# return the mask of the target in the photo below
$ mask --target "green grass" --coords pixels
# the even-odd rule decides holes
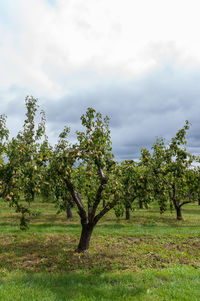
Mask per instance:
[[[124,218],[116,219],[113,212],[109,213],[96,227],[93,234],[89,251],[80,255],[74,252],[78,242],[81,229],[78,216],[74,210],[73,220],[67,220],[64,213],[57,215],[53,204],[46,204],[38,201],[34,205],[35,209],[41,211],[38,216],[31,218],[30,229],[25,232],[19,231],[19,216],[12,210],[6,207],[6,203],[0,202],[0,300],[6,301],[11,300],[49,300],[139,300],[200,300],[200,207],[195,204],[188,204],[183,210],[184,221],[176,221],[174,213],[166,212],[161,216],[156,204],[149,209],[137,210],[132,213],[130,221],[125,221]]]
[[[124,273],[122,274],[104,273],[100,275],[86,275],[82,273],[64,274],[49,274],[45,273],[29,274],[18,271],[10,273],[6,271],[1,273],[2,277],[0,283],[0,300],[7,301],[15,300],[18,301],[39,301],[43,300],[54,301],[62,301],[103,300],[107,301],[136,300],[160,301],[175,300],[196,301],[200,299],[200,292],[199,288],[200,278],[200,272],[191,267],[187,267],[175,266],[176,267],[160,270],[148,270],[131,274]]]
[[[175,212],[171,213],[168,211],[161,215],[156,205],[155,205],[148,209],[138,210],[134,211],[131,215],[131,221],[125,221],[123,217],[117,220],[113,212],[107,214],[99,223],[95,228],[95,233],[103,235],[123,235],[127,234],[133,236],[137,235],[172,234],[192,234],[196,235],[200,233],[200,206],[193,204],[188,204],[183,209],[183,213],[184,221],[176,221]],[[72,233],[76,234],[80,233],[81,229],[78,216],[75,211],[73,220],[67,220],[64,213],[57,215],[54,204],[50,203],[46,204],[41,202],[36,202],[32,207],[39,212],[38,216],[31,218],[29,233]],[[20,233],[18,216],[13,209],[7,208],[5,203],[0,202],[0,225],[1,233]]]

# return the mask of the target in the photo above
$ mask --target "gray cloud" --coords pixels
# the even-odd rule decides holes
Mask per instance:
[[[196,153],[200,153],[200,88],[199,84],[200,78],[200,69],[194,69],[189,70],[163,63],[162,67],[153,70],[147,74],[136,79],[127,80],[119,79],[101,79],[95,78],[95,84],[85,86],[83,85],[70,87],[70,93],[59,99],[48,99],[42,98],[40,102],[42,107],[46,111],[48,123],[48,130],[51,140],[55,142],[59,133],[65,125],[71,126],[73,132],[80,128],[80,116],[86,111],[87,107],[92,107],[104,114],[110,116],[110,122],[113,145],[113,150],[117,159],[138,158],[142,146],[150,149],[157,136],[158,137],[162,136],[168,139],[174,136],[177,130],[183,126],[186,119],[193,123],[188,135],[188,144],[191,151]],[[16,118],[23,119],[21,114],[24,110],[24,101],[19,100],[19,95],[7,103],[6,113]],[[9,92],[11,96],[14,88],[14,94],[23,95],[22,90],[12,87]],[[91,78],[96,76],[91,74]],[[84,81],[84,72],[82,75]]]
[[[174,66],[164,65],[162,68],[154,70],[142,77],[126,81],[122,81],[115,80],[106,82],[102,81],[94,87],[86,90],[82,89],[53,103],[49,103],[47,109],[49,120],[54,125],[58,124],[71,123],[73,128],[79,127],[79,117],[85,111],[87,107],[92,107],[109,116],[110,120],[114,152],[118,158],[138,157],[141,146],[150,148],[156,138],[162,136],[168,139],[174,135],[178,129],[182,127],[187,119],[193,124],[188,136],[190,147],[195,147],[196,151],[200,149],[199,134],[198,128],[200,124],[198,118],[200,111],[200,90],[199,86],[200,74],[200,70],[192,70],[188,71]]]

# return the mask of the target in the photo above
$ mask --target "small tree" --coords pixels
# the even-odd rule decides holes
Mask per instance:
[[[166,204],[169,199],[171,204],[175,208],[178,220],[182,220],[182,215],[181,208],[186,204],[192,202],[191,196],[194,191],[195,187],[192,183],[193,179],[193,172],[191,168],[192,163],[196,158],[189,153],[185,150],[186,140],[186,133],[189,128],[189,124],[187,120],[185,125],[182,129],[178,131],[175,137],[171,139],[171,141],[167,146],[162,138],[157,140],[153,147],[153,154],[151,160],[152,176],[154,177],[154,181],[155,193],[159,201],[161,212],[166,211]]]
[[[86,251],[89,247],[90,240],[94,227],[105,214],[113,208],[120,199],[120,184],[117,178],[117,165],[114,161],[111,151],[111,146],[109,124],[108,125],[109,120],[107,117],[103,118],[101,114],[96,112],[93,108],[88,108],[86,114],[81,116],[82,125],[85,127],[85,131],[81,131],[77,132],[77,143],[71,146],[67,141],[67,136],[69,132],[69,128],[65,128],[60,136],[60,140],[57,145],[54,160],[51,164],[52,168],[57,170],[58,174],[65,182],[65,184],[70,193],[74,203],[76,204],[81,221],[82,229],[80,240],[77,249],[78,252]],[[103,200],[107,200],[105,204],[102,209],[102,204]],[[77,166],[75,174],[74,171],[74,166]]]
[[[121,181],[122,185],[121,198],[122,202],[119,203],[115,210],[117,216],[123,215],[123,208],[125,208],[126,220],[130,220],[130,210],[134,210],[133,204],[136,199],[143,200],[143,203],[147,206],[151,199],[151,193],[150,195],[151,190],[149,174],[149,169],[142,165],[142,161],[138,162],[138,163],[132,160],[126,160],[121,163]]]
[[[9,163],[7,170],[9,175],[7,183],[7,194],[6,199],[9,203],[9,205],[15,208],[17,212],[21,212],[21,220],[20,225],[21,229],[27,229],[27,214],[31,214],[30,203],[34,201],[35,194],[40,194],[41,176],[41,171],[46,167],[46,163],[48,159],[49,147],[46,134],[45,136],[45,116],[43,111],[40,111],[41,119],[36,127],[36,116],[38,108],[36,99],[32,97],[26,97],[25,104],[26,102],[26,118],[24,122],[23,131],[19,132],[16,138],[12,138],[7,145],[6,153]],[[23,196],[28,205],[21,202]]]

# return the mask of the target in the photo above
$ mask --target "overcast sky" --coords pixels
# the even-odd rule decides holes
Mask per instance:
[[[8,124],[12,134],[21,128],[24,120],[24,100],[27,95],[32,95],[39,99],[40,107],[46,110],[48,125],[48,132],[51,142],[55,143],[58,135],[66,124],[74,131],[80,127],[80,117],[85,111],[87,107],[92,107],[110,117],[113,151],[117,159],[138,158],[141,146],[150,148],[157,137],[161,136],[170,139],[183,125],[187,118],[192,124],[188,138],[189,150],[194,153],[200,153],[200,35],[199,0],[65,0],[0,0],[0,113],[8,115]]]

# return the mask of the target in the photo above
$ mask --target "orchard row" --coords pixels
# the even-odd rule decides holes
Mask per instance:
[[[82,227],[82,231],[77,251],[82,252],[88,249],[93,229],[100,219],[113,208],[117,216],[121,216],[126,211],[126,218],[130,219],[130,211],[134,206],[135,202],[139,201],[141,206],[147,206],[151,202],[157,200],[160,208],[161,213],[165,211],[168,205],[176,211],[177,219],[182,220],[182,208],[185,204],[200,200],[200,176],[198,164],[199,159],[185,150],[186,140],[186,134],[190,124],[186,121],[184,126],[167,145],[162,137],[154,143],[151,151],[142,147],[139,161],[127,160],[119,163],[115,161],[112,152],[108,117],[103,118],[101,114],[90,108],[81,117],[81,121],[84,131],[76,131],[77,140],[75,144],[70,144],[68,138],[71,129],[66,126],[59,136],[57,144],[53,147],[49,144],[45,129],[45,113],[39,110],[36,98],[27,97],[25,102],[26,108],[26,115],[22,130],[14,137],[10,139],[4,114],[0,116],[0,197],[21,214],[20,225],[21,229],[27,228],[30,215],[34,214],[31,205],[36,195],[40,195],[45,200],[53,200],[61,210],[66,210],[69,218],[71,214],[71,208],[76,205]],[[40,121],[36,122],[39,114]]]

